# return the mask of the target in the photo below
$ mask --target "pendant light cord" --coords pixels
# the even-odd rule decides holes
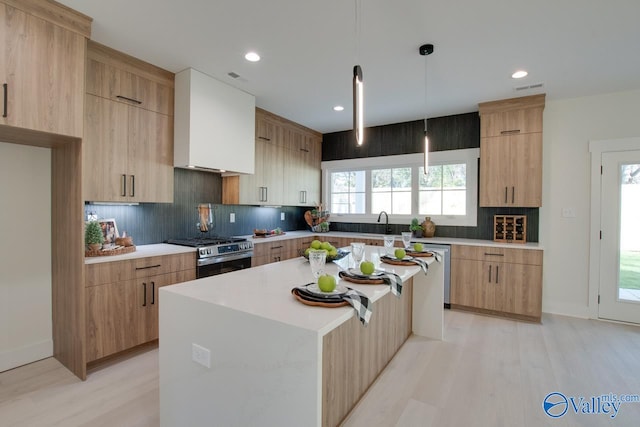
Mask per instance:
[[[360,18],[361,8],[361,0],[354,0],[355,10],[355,16],[354,18],[355,22],[354,29],[355,35],[354,33],[355,39],[355,63],[359,65],[359,45],[361,33],[361,22]]]

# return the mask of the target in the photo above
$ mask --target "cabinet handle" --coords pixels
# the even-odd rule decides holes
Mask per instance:
[[[507,130],[501,131],[502,136],[503,135],[516,134],[520,133],[520,129],[516,129],[512,130]]]
[[[258,136],[258,139],[266,141],[271,141],[271,139],[266,137],[260,136]]]
[[[281,245],[279,246],[273,246],[271,247],[272,251],[274,249],[280,249],[284,247]]]
[[[142,101],[141,101],[131,98],[119,95],[116,96],[116,97],[123,100],[127,101],[132,102],[138,105],[142,104]]]
[[[308,154],[309,150],[309,149],[304,148],[300,148],[300,151],[307,152]]]
[[[496,266],[496,284],[500,283],[499,282],[499,266]]]
[[[155,282],[151,281],[152,289],[151,304],[154,305],[155,303]]]
[[[266,187],[259,187],[260,191],[259,200],[261,202],[267,202],[268,198],[268,188]]]
[[[121,196],[126,197],[126,174],[124,174],[121,176],[122,180],[121,183],[122,191]]]
[[[142,267],[137,267],[134,269],[138,270],[142,270],[154,268],[161,267],[161,264],[159,264],[155,265]]]
[[[516,187],[512,186],[512,204],[515,203],[514,198],[515,188]]]
[[[307,203],[307,197],[306,193],[308,193],[304,190],[300,191],[300,203]]]
[[[135,175],[131,175],[131,191],[130,195],[131,197],[135,197]]]
[[[492,273],[492,267],[493,266],[489,265],[489,280],[488,278],[489,283],[491,283]]]
[[[146,304],[147,294],[147,290],[146,283],[142,283],[143,289],[143,293],[144,297],[142,306],[144,307],[148,304]]]
[[[3,116],[4,118],[8,117],[8,84],[4,82],[3,87],[3,93],[4,91],[3,98],[3,108],[4,108],[3,112]]]
[[[505,194],[504,203],[506,204],[508,201],[508,188],[509,187],[505,186]]]
[[[484,255],[487,256],[499,256],[504,257],[504,254],[502,253],[489,253],[485,252]]]

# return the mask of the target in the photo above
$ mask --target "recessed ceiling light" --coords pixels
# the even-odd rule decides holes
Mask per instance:
[[[519,79],[527,76],[528,74],[528,72],[523,70],[518,70],[512,74],[512,78],[517,79]]]
[[[253,52],[249,52],[245,55],[245,59],[251,62],[256,62],[260,60],[260,56],[257,53]]]
[[[337,105],[333,107],[333,110],[336,111],[343,111],[344,109],[344,107],[340,105]]]

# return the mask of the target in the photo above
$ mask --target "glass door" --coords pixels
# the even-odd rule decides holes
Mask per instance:
[[[640,151],[602,153],[601,228],[602,233],[600,261],[601,265],[599,317],[613,320],[640,323]]]

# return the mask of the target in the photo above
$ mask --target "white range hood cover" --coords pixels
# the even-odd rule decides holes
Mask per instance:
[[[253,174],[255,167],[255,97],[196,70],[190,68],[175,74],[174,151],[174,166],[183,168],[187,167],[206,170],[223,171],[234,173]]]

